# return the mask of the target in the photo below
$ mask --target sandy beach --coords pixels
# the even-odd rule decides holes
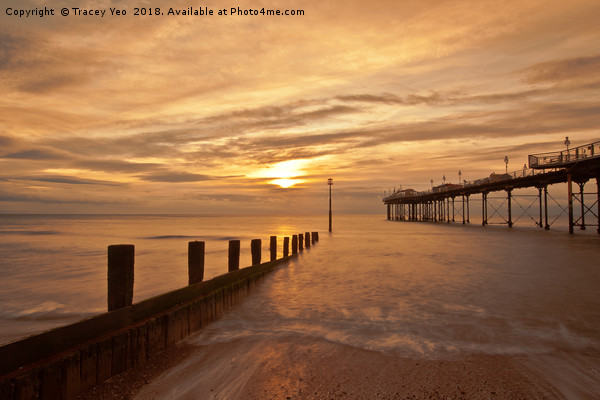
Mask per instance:
[[[247,339],[204,346],[193,343],[193,339],[183,342],[176,348],[162,354],[145,366],[128,372],[83,395],[81,399],[283,399],[579,399],[595,399],[600,390],[599,358],[597,354],[526,356],[494,355],[471,355],[445,359],[406,358],[395,355],[361,349],[307,337],[279,338],[273,340]]]

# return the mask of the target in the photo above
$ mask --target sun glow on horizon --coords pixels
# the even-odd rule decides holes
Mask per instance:
[[[305,181],[301,179],[307,173],[304,169],[309,160],[301,159],[296,160],[289,160],[270,165],[255,172],[249,175],[250,177],[263,178],[272,178],[267,182],[270,184],[276,185],[282,188],[288,188]]]

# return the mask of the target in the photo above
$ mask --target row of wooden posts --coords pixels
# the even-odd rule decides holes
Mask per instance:
[[[108,245],[108,312],[132,305],[133,293],[135,246],[130,244]],[[188,284],[191,285],[204,281],[205,241],[190,241],[188,245]],[[318,232],[308,232],[291,236],[291,255],[296,254],[319,240]],[[228,255],[228,272],[239,270],[240,250],[240,240],[230,240]],[[261,239],[252,239],[251,246],[252,265],[257,265],[261,263],[262,252],[261,247]],[[277,236],[270,236],[270,261],[277,261]],[[283,237],[283,258],[290,256],[290,237]]]

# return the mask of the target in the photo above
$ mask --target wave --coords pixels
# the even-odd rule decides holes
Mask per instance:
[[[156,236],[142,237],[141,239],[157,240],[168,239],[193,239],[209,241],[226,241],[230,240],[239,239],[239,237],[227,236],[205,236],[183,235],[159,235],[161,236]]]
[[[15,230],[11,231],[0,231],[0,236],[1,234],[10,235],[32,235],[36,236],[43,235],[56,235],[60,234],[60,232],[52,230],[33,231],[23,230]]]

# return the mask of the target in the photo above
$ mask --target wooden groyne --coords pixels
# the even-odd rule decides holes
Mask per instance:
[[[549,229],[551,224],[548,217],[548,186],[559,183],[567,183],[567,205],[565,210],[568,217],[569,233],[573,234],[575,225],[584,231],[587,226],[596,226],[600,235],[600,141],[562,151],[542,154],[529,155],[529,169],[525,166],[522,170],[500,174],[491,174],[490,177],[457,184],[445,184],[420,193],[411,189],[398,190],[382,199],[387,206],[387,216],[388,220],[439,222],[456,222],[456,214],[462,217],[462,224],[469,223],[471,219],[470,206],[471,196],[481,195],[481,222],[484,226],[491,223],[488,207],[493,208],[493,215],[499,215],[508,227],[512,227],[516,221],[513,208],[517,196],[516,189],[536,188],[538,193],[534,201],[538,203],[537,212],[528,213],[534,203],[526,207],[521,207],[535,222],[538,227]],[[492,192],[505,192],[507,197],[503,198],[506,209],[503,215],[500,209],[490,205],[488,195]],[[585,184],[592,179],[596,180],[596,192],[585,191]],[[573,190],[574,183],[578,185],[578,190]],[[579,213],[576,217],[576,207]]]
[[[289,238],[284,238],[283,256],[277,259],[277,237],[270,236],[270,261],[260,263],[260,242],[252,241],[253,262],[252,266],[239,269],[240,240],[231,240],[229,246],[228,273],[203,282],[205,242],[190,242],[188,256],[189,286],[132,304],[134,249],[133,245],[120,245],[108,246],[108,312],[73,324],[53,329],[0,347],[0,399],[26,400],[31,399],[69,399],[131,368],[141,365],[186,337],[222,316],[224,312],[242,300],[247,294],[268,272],[298,256],[298,248],[293,246],[289,255]],[[318,232],[305,233],[306,243],[318,241]],[[299,235],[293,235],[292,243],[297,243]]]

